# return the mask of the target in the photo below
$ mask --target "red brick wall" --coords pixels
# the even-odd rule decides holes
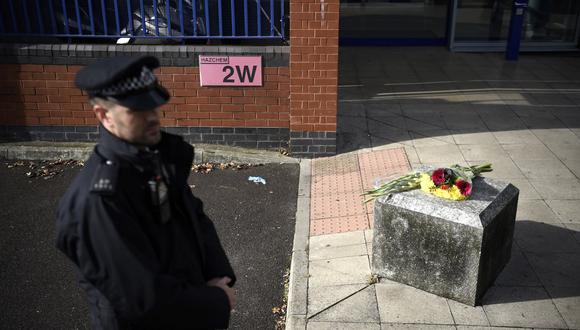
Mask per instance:
[[[336,132],[338,65],[339,0],[291,0],[290,5],[290,93],[290,127],[291,131]]]
[[[290,120],[289,115],[289,70],[285,67],[264,67],[264,87],[236,88],[199,87],[199,69],[195,67],[162,67],[155,72],[163,85],[168,88],[172,96],[170,103],[164,106],[162,124],[168,127],[277,127],[288,128]],[[82,66],[62,65],[34,65],[2,64],[0,68],[2,78],[0,82],[0,125],[23,125],[27,126],[42,125],[74,126],[93,125],[98,124],[87,103],[87,98],[74,85],[74,75]]]

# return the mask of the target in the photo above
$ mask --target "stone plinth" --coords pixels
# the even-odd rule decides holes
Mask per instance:
[[[438,198],[417,190],[411,191],[377,199],[374,206],[374,232],[372,261],[373,273],[381,277],[402,283],[473,306],[477,304],[510,259],[519,190],[509,183],[477,177],[473,182],[473,193],[470,199],[465,201],[451,201]]]

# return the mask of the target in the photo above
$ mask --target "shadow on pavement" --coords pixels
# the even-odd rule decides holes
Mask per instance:
[[[580,232],[563,227],[565,226],[526,220],[517,220],[511,259],[493,285],[484,297],[483,304],[488,305],[517,302],[574,297],[580,297],[580,253],[578,253],[578,245],[580,241]]]

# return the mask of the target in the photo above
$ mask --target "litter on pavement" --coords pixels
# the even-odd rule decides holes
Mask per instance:
[[[257,176],[250,176],[249,175],[248,180],[253,182],[257,184],[260,183],[266,185],[266,182],[264,178]]]

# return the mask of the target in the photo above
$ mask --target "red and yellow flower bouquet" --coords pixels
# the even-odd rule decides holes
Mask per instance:
[[[438,197],[458,201],[468,199],[472,193],[472,179],[484,172],[488,172],[492,171],[492,167],[490,163],[482,165],[470,166],[466,167],[455,164],[446,168],[438,168],[432,171],[420,172],[414,172],[387,182],[372,190],[366,192],[364,195],[369,197],[365,202],[371,201],[379,197],[409,190],[420,189],[425,192]]]

